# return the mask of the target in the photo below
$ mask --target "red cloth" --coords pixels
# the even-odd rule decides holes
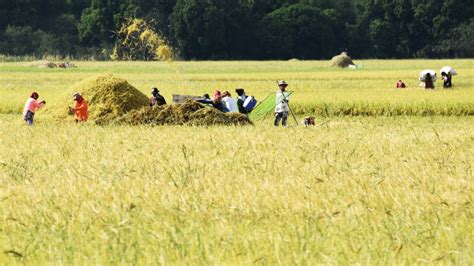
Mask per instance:
[[[75,115],[76,120],[80,121],[84,121],[84,122],[88,120],[88,104],[86,100],[83,99],[79,101],[76,101],[74,109]]]

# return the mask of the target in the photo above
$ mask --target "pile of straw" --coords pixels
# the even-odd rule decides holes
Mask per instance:
[[[224,113],[214,108],[208,107],[193,101],[186,101],[185,103],[179,104],[155,107],[151,108],[147,107],[132,111],[123,116],[115,121],[116,124],[141,125],[150,125],[154,126],[165,125],[178,125],[201,126],[224,125],[251,125],[252,123],[249,118],[244,115],[237,113]]]
[[[346,68],[352,65],[355,66],[354,62],[352,60],[347,54],[346,52],[343,52],[339,55],[335,56],[331,59],[331,63],[332,67],[335,67]]]

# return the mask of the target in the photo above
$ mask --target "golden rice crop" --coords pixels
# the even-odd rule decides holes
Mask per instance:
[[[35,128],[27,128],[12,115],[1,115],[0,168],[0,261],[6,264],[250,264],[414,264],[419,263],[472,264],[474,260],[472,231],[474,210],[472,206],[474,147],[474,122],[472,118],[337,118],[320,127],[276,129],[270,126],[242,127],[99,127],[91,125],[50,124],[47,120],[39,120]]]
[[[166,62],[156,63],[134,62],[78,62],[75,69],[38,69],[25,66],[21,63],[0,63],[0,211],[0,262],[7,265],[24,264],[102,264],[267,265],[361,264],[365,265],[416,264],[449,264],[472,265],[474,261],[473,223],[474,167],[473,68],[472,60],[422,60],[380,61],[356,61],[362,68],[356,71],[329,68],[327,62]],[[75,84],[93,76],[113,73],[146,94],[156,85],[170,102],[172,93],[201,95],[217,89],[233,91],[237,87],[244,87],[248,93],[260,99],[276,89],[275,80],[286,79],[293,91],[291,105],[298,114],[318,114],[315,127],[274,128],[268,120],[251,127],[128,126],[59,123],[54,119],[56,107],[72,105],[71,94]],[[436,69],[451,64],[460,74],[454,78],[454,90],[427,91],[417,88],[418,70],[428,67]],[[27,97],[35,89],[49,106],[37,113],[35,127],[26,127],[19,114]],[[403,91],[393,88],[397,79],[403,79],[409,87]]]

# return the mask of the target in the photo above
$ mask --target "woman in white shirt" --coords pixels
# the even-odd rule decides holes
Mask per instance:
[[[237,101],[236,99],[232,98],[230,93],[228,91],[224,91],[222,95],[222,101],[225,105],[229,113],[230,112],[238,112]]]

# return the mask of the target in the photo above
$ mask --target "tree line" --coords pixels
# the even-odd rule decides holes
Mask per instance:
[[[45,55],[68,56],[75,58],[90,57],[97,59],[110,59],[110,55],[117,40],[117,33],[126,19],[141,18],[148,22],[159,36],[166,40],[180,58],[201,60],[216,59],[326,59],[346,49],[353,56],[359,58],[421,58],[474,57],[474,0],[260,0],[42,0],[0,0],[0,54],[19,56],[30,55],[40,57]]]

